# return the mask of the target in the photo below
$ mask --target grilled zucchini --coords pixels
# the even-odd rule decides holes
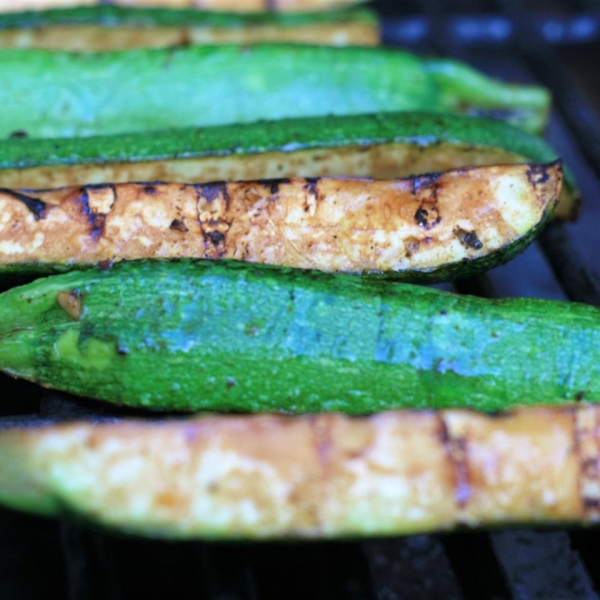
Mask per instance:
[[[267,180],[189,185],[175,184],[125,184],[76,187],[33,193],[0,189],[0,270],[13,271],[60,268],[147,258],[183,258],[230,259],[306,269],[363,273],[391,273],[400,280],[443,280],[468,276],[504,262],[526,247],[550,218],[558,199],[563,174],[559,162],[548,165],[511,165],[470,168],[389,181],[341,178]]]
[[[462,411],[398,412],[353,419],[339,415],[292,417],[267,415],[216,417],[160,422],[126,421],[72,424],[0,430],[0,502],[17,509],[55,516],[67,511],[98,525],[150,537],[220,539],[327,538],[424,533],[462,527],[598,522],[598,472],[589,466],[599,463],[600,407],[580,405],[557,409],[535,408],[493,417]]]
[[[0,187],[5,188],[53,188],[76,185],[146,181],[165,181],[179,183],[197,183],[290,177],[346,176],[391,179],[472,166],[529,162],[548,163],[558,158],[554,150],[541,139],[500,121],[463,116],[404,112],[373,115],[303,118],[139,134],[92,137],[88,139],[65,139],[43,140],[22,138],[7,140],[0,149]],[[574,219],[577,213],[579,194],[572,175],[567,171],[556,214],[559,218]]]
[[[377,45],[379,41],[378,19],[371,11],[351,9],[305,14],[268,13],[246,14],[219,13],[188,9],[146,9],[99,5],[98,6],[0,15],[0,48],[42,48],[54,50],[87,51],[106,51],[123,49],[165,47],[186,44],[252,43],[263,41],[305,43],[332,45]]]
[[[339,7],[352,6],[363,0],[111,0],[0,0],[0,11],[8,12],[66,7],[93,6],[104,4],[145,7],[171,7],[176,8],[189,7],[209,10],[243,12],[282,11],[296,12],[326,10]]]
[[[540,131],[545,123],[550,103],[549,93],[542,87],[508,85],[477,74],[467,65],[451,63],[456,68],[439,71],[438,62],[425,60],[405,52],[388,48],[336,47],[279,44],[260,44],[253,46],[227,45],[135,50],[86,54],[35,50],[0,50],[3,80],[0,90],[0,139],[18,135],[46,138],[152,131],[169,128],[251,122],[263,119],[419,110],[439,112],[501,111],[505,119],[533,131]]]
[[[67,273],[38,280],[0,295],[0,368],[8,373],[76,394],[154,410],[331,411],[366,413],[397,407],[468,407],[481,410],[498,410],[514,405],[600,398],[600,309],[591,306],[529,299],[488,300],[445,293],[434,289],[367,278],[209,262],[123,262],[109,269]]]

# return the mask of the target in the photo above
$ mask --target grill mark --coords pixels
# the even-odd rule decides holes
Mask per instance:
[[[455,499],[458,509],[462,512],[465,508],[472,495],[472,491],[470,481],[470,475],[468,465],[468,450],[467,441],[463,436],[453,437],[450,432],[444,419],[443,413],[438,413],[439,433],[439,439],[450,462],[454,477]]]
[[[580,474],[578,484],[578,490],[584,516],[592,520],[600,519],[600,450],[597,437],[598,421],[598,410],[592,406],[580,406],[574,413],[574,450],[579,458],[580,468]]]
[[[80,195],[80,200],[84,215],[90,225],[90,234],[95,241],[103,235],[106,217],[106,214],[94,212],[90,207],[88,190],[97,189],[110,189],[112,192],[114,197],[116,198],[116,190],[113,184],[96,184],[92,185],[87,185],[81,188]]]
[[[411,192],[413,196],[426,195],[421,201],[419,208],[415,212],[414,218],[418,225],[424,229],[429,230],[438,225],[441,221],[441,217],[437,206],[438,202],[438,185],[437,181],[441,175],[437,173],[433,173],[413,178]]]
[[[23,203],[33,215],[35,220],[39,221],[46,216],[46,211],[47,205],[40,199],[6,188],[0,188],[0,192],[9,196]]]

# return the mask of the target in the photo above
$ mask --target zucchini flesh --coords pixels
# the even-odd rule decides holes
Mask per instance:
[[[164,47],[185,44],[252,43],[261,41],[307,43],[330,45],[377,45],[379,41],[378,23],[375,14],[366,10],[338,10],[321,13],[297,14],[275,13],[244,14],[216,13],[190,9],[145,9],[103,5],[99,6],[0,15],[0,48],[39,48],[76,51],[103,51],[136,48]]]
[[[444,89],[449,83],[430,74],[425,62],[406,52],[385,48],[335,47],[276,44],[259,44],[254,46],[223,45],[83,54],[37,50],[0,50],[0,62],[3,66],[3,84],[0,90],[0,139],[23,133],[35,138],[47,138],[149,131],[180,127],[252,122],[263,119],[419,110],[438,112],[471,110],[472,87],[453,84],[450,104]],[[538,132],[551,99],[546,89],[535,86],[513,86],[497,83],[505,91],[494,105],[488,97],[484,108],[507,109],[506,119]]]
[[[54,516],[68,511],[97,525],[150,537],[216,539],[325,538],[423,533],[462,527],[496,526],[509,524],[598,523],[598,474],[588,466],[598,463],[600,407],[579,405],[561,409],[532,408],[497,417],[455,410],[432,412],[400,411],[353,419],[338,414],[297,417],[267,415],[199,418],[164,422],[127,421],[102,423],[78,422],[64,425],[0,430],[0,503],[16,508]]]
[[[77,185],[139,181],[163,181],[187,183],[292,177],[347,176],[386,179],[443,171],[461,167],[529,162],[548,163],[558,159],[556,152],[541,139],[500,121],[465,116],[406,112],[369,115],[289,119],[243,124],[117,136],[99,136],[83,139],[12,139],[5,142],[0,150],[0,185],[5,188],[53,188]],[[556,216],[565,219],[575,219],[580,197],[573,176],[567,168]]]
[[[576,399],[600,399],[600,309],[591,306],[530,299],[489,300],[450,294],[423,287],[366,278],[212,262],[138,262],[120,263],[107,270],[90,270],[47,277],[0,294],[0,368],[7,373],[79,395],[147,409],[183,411],[216,410],[367,413],[392,408],[466,407],[486,411],[533,403],[554,404]]]
[[[515,165],[472,168],[391,181],[341,178],[288,179],[192,185],[172,184],[127,184],[75,187],[35,193],[0,189],[0,207],[3,217],[0,227],[0,264],[35,267],[74,266],[149,258],[185,258],[230,259],[306,269],[362,273],[389,272],[404,280],[442,280],[467,276],[502,263],[526,247],[550,217],[557,202],[563,177],[560,162],[547,165]]]

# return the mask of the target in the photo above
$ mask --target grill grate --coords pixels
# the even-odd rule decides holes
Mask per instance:
[[[66,598],[73,600],[170,597],[216,600],[328,599],[363,600],[420,600],[440,598],[447,600],[597,600],[600,587],[600,542],[595,530],[472,532],[371,541],[288,544],[242,544],[168,543],[113,536],[80,527],[69,521],[58,523],[2,510],[0,514],[0,597],[7,600]],[[600,305],[600,281],[595,260],[599,237],[595,229],[600,222],[600,120],[575,84],[581,64],[568,60],[569,52],[592,62],[600,58],[600,1],[581,0],[573,6],[566,2],[542,3],[518,1],[430,0],[407,2],[381,0],[375,4],[385,18],[383,32],[386,43],[425,53],[435,52],[467,60],[489,74],[522,81],[538,80],[552,90],[556,101],[547,136],[573,169],[583,193],[584,203],[581,219],[577,224],[552,224],[534,246],[507,266],[453,286],[457,291],[485,296],[521,295],[576,300]],[[3,400],[1,425],[83,417],[114,418],[114,408],[108,412],[101,405],[54,394],[42,397],[37,386],[1,378],[5,398],[19,398],[12,408]],[[12,416],[16,413],[30,413],[22,418]]]

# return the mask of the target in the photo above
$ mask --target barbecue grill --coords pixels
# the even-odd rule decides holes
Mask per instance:
[[[413,600],[442,598],[446,600],[527,599],[564,600],[600,599],[600,537],[598,529],[503,530],[496,532],[459,531],[449,534],[365,541],[239,544],[223,543],[169,543],[110,535],[67,520],[56,522],[0,509],[0,596],[1,600],[66,598],[75,599],[173,598],[203,600],[339,599],[358,600]],[[413,1],[383,0],[375,4],[383,18],[384,42],[422,53],[438,53],[463,59],[491,75],[517,81],[537,81],[550,88],[556,101],[546,136],[571,167],[581,187],[584,205],[577,224],[551,224],[536,244],[511,263],[485,275],[444,288],[484,296],[535,296],[600,304],[600,281],[597,254],[600,242],[600,120],[590,101],[600,100],[597,63],[600,59],[600,1],[565,2],[438,0]],[[133,413],[43,390],[34,385],[1,377],[0,425],[81,418],[111,419]]]

